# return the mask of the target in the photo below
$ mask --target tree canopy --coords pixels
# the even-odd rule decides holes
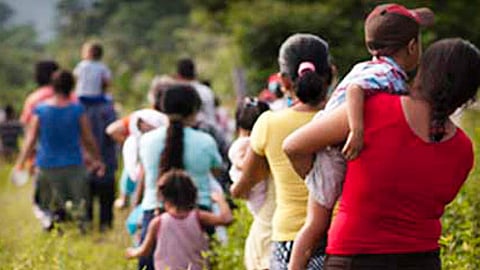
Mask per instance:
[[[31,26],[12,26],[7,23],[13,11],[4,3],[0,5],[0,47],[7,53],[0,63],[0,86],[10,92],[2,91],[2,102],[12,102],[16,96],[22,96],[33,89],[31,70],[34,62],[47,56],[56,59],[65,68],[72,69],[80,59],[79,51],[82,43],[90,39],[96,39],[102,42],[105,48],[105,62],[111,67],[114,74],[113,94],[118,101],[128,107],[138,107],[145,98],[146,89],[155,74],[174,72],[176,59],[188,55],[196,60],[201,78],[210,80],[215,91],[224,98],[232,98],[234,94],[232,83],[232,71],[239,68],[246,70],[248,91],[253,94],[264,88],[266,77],[277,70],[277,56],[279,46],[291,33],[308,32],[319,35],[329,42],[333,61],[343,75],[354,63],[369,57],[363,41],[363,22],[368,12],[380,1],[366,0],[334,0],[324,1],[302,0],[289,1],[283,0],[210,0],[206,1],[192,0],[171,1],[167,0],[100,0],[94,1],[72,0],[62,0],[58,2],[57,37],[48,44],[38,45],[35,40],[35,35]],[[434,27],[423,31],[424,46],[439,38],[458,36],[471,40],[475,44],[480,44],[480,19],[474,6],[480,6],[480,0],[462,1],[424,0],[418,1],[404,0],[399,2],[409,7],[427,6],[436,12],[436,23]]]

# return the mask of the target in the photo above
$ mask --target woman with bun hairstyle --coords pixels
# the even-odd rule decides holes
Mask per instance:
[[[356,159],[349,161],[338,212],[333,221],[328,234],[326,269],[441,269],[438,243],[441,233],[441,219],[445,206],[455,198],[473,166],[474,157],[472,143],[465,133],[450,120],[449,116],[457,109],[475,98],[480,82],[480,51],[470,42],[457,38],[438,41],[427,49],[421,60],[418,73],[408,96],[398,96],[387,94],[378,94],[366,100],[364,115],[364,149]],[[329,114],[309,123],[291,134],[285,141],[283,147],[297,172],[302,176],[308,171],[313,153],[330,145],[338,144],[346,139],[349,131],[346,107],[342,105]]]
[[[293,240],[305,221],[308,201],[308,192],[304,183],[295,172],[281,148],[283,140],[292,132],[311,120],[315,113],[324,106],[328,86],[331,79],[331,72],[328,60],[328,44],[322,39],[317,36],[309,34],[293,34],[281,46],[278,59],[282,84],[287,89],[293,89],[296,96],[293,106],[276,112],[269,111],[262,114],[255,124],[251,133],[250,143],[241,178],[231,188],[232,195],[236,197],[245,196],[260,181],[270,173],[274,182],[277,207],[274,213],[272,223],[272,249],[270,269],[287,269],[293,244]],[[324,246],[318,249],[309,264],[309,269],[321,269],[323,262]]]

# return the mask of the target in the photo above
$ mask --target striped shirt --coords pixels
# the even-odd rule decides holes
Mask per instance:
[[[392,58],[383,56],[381,57],[374,57],[372,60],[359,63],[355,65],[351,71],[347,74],[334,91],[326,106],[325,110],[330,111],[335,108],[344,103],[346,99],[346,90],[349,85],[353,84],[357,85],[365,91],[366,95],[371,95],[376,93],[383,92],[394,94],[408,94],[408,87],[406,82],[408,78],[407,74],[403,70]]]

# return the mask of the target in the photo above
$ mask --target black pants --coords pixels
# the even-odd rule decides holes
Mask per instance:
[[[90,174],[89,177],[89,194],[87,204],[87,220],[92,221],[93,219],[94,199],[98,197],[100,204],[100,228],[111,228],[113,220],[113,207],[115,192],[115,187],[114,170],[107,168],[104,176],[100,178],[94,175]]]
[[[431,252],[412,253],[402,254],[371,254],[347,256],[327,255],[324,269],[327,270],[441,270],[441,263],[439,255],[439,251],[433,251]]]

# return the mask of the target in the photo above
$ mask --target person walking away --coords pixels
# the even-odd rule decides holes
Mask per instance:
[[[273,214],[275,207],[275,200],[273,182],[269,177],[255,185],[248,195],[247,206],[253,216],[253,221],[250,227],[249,233],[245,243],[244,258],[244,262],[246,269],[250,270],[261,269],[269,269],[271,245],[272,221]],[[255,98],[246,97],[243,102],[239,104],[236,114],[236,120],[238,133],[238,137],[232,144],[229,150],[228,156],[232,164],[229,173],[233,182],[237,182],[240,178],[244,165],[247,151],[250,145],[250,133],[258,117],[264,112],[269,110],[268,104]]]
[[[77,80],[77,85],[75,92],[80,102],[85,108],[86,113],[90,123],[93,135],[102,155],[102,160],[107,169],[103,176],[99,177],[94,174],[89,174],[89,199],[87,203],[87,215],[89,220],[93,221],[93,207],[96,196],[98,197],[100,205],[100,230],[103,231],[112,228],[113,222],[113,208],[115,188],[115,171],[117,166],[116,153],[116,146],[114,140],[105,133],[107,126],[116,120],[116,114],[113,105],[112,97],[107,93],[106,89],[111,83],[111,72],[101,60],[103,56],[103,47],[98,42],[87,42],[81,47],[82,61],[74,68],[74,74]]]
[[[338,211],[329,230],[326,269],[429,269],[434,270],[441,269],[439,240],[441,233],[441,220],[445,207],[455,198],[473,166],[474,158],[472,142],[462,130],[454,125],[449,116],[457,109],[475,98],[480,84],[480,51],[470,42],[457,38],[438,41],[431,45],[423,55],[409,96],[399,96],[382,93],[368,98],[365,103],[365,148],[357,158],[347,163],[347,172]],[[338,109],[299,129],[285,140],[284,148],[299,174],[303,173],[308,165],[313,153],[329,145],[334,145],[345,140],[349,133],[347,106],[341,105]],[[328,218],[327,212],[323,218]]]
[[[2,155],[5,161],[10,162],[14,161],[15,155],[19,152],[18,141],[19,136],[23,134],[23,126],[16,118],[15,111],[12,105],[8,104],[5,108],[5,121],[0,123],[0,138]]]
[[[36,83],[38,88],[28,95],[24,103],[20,118],[20,122],[24,125],[25,133],[28,133],[28,129],[32,121],[34,114],[34,110],[36,106],[44,101],[53,97],[54,93],[53,87],[51,84],[51,78],[53,73],[58,70],[59,67],[57,62],[50,60],[43,60],[36,63],[34,67],[34,74]],[[41,223],[46,230],[51,224],[49,215],[47,209],[41,209],[39,205],[40,192],[38,188],[37,179],[38,175],[35,168],[35,151],[32,151],[31,155],[27,160],[26,168],[32,177],[32,182],[34,187],[33,192],[33,203],[32,208],[34,215]],[[75,99],[73,93],[70,97],[72,101]],[[63,205],[62,208],[55,211],[63,212]]]
[[[163,94],[162,105],[163,113],[167,114],[169,121],[168,127],[160,127],[143,135],[140,140],[140,159],[145,175],[142,187],[143,193],[141,204],[143,211],[142,233],[141,242],[145,241],[148,225],[153,218],[156,211],[162,211],[163,207],[162,203],[158,201],[155,183],[158,177],[172,168],[184,169],[192,178],[198,190],[197,205],[199,209],[210,211],[212,210],[210,173],[216,174],[223,163],[214,139],[209,135],[193,128],[197,120],[197,116],[202,102],[196,91],[189,84],[176,84],[168,86]],[[139,269],[153,269],[153,258],[149,253],[149,256],[141,256],[139,260]],[[213,227],[206,229],[208,233],[213,234]]]
[[[294,34],[286,39],[280,48],[279,55],[279,64],[283,87],[295,93],[295,101],[292,107],[274,112],[265,112],[259,117],[254,126],[250,137],[251,141],[240,180],[232,185],[231,192],[234,197],[246,196],[255,184],[265,179],[267,175],[271,174],[275,188],[276,206],[272,222],[272,251],[270,269],[274,270],[287,269],[291,256],[292,247],[296,236],[305,222],[309,199],[307,187],[293,169],[281,147],[284,139],[292,132],[311,120],[317,111],[323,107],[326,101],[327,90],[331,80],[331,72],[328,58],[328,44],[320,37],[310,34]],[[321,245],[315,250],[314,255],[310,261],[309,269],[322,269],[325,245]]]
[[[177,63],[177,78],[180,82],[184,82],[190,84],[197,92],[200,97],[201,101],[201,107],[197,117],[199,121],[204,121],[210,124],[215,126],[216,121],[215,114],[215,96],[211,88],[197,80],[196,66],[193,60],[189,58],[182,58]]]
[[[317,243],[319,238],[324,234],[330,219],[324,220],[319,217],[332,209],[341,192],[342,184],[344,180],[346,162],[343,156],[348,159],[354,159],[359,153],[363,144],[363,101],[381,92],[402,95],[408,94],[407,73],[416,69],[421,53],[420,26],[432,26],[434,15],[431,10],[424,8],[409,10],[403,6],[395,4],[378,5],[370,14],[365,21],[365,40],[367,48],[373,57],[371,60],[357,64],[345,77],[334,91],[326,106],[325,110],[316,115],[315,120],[329,113],[345,102],[348,107],[350,132],[341,154],[338,147],[333,146],[317,153],[313,168],[306,178],[306,184],[317,202],[308,210],[312,223],[306,223],[303,228],[294,247],[294,258],[291,269],[303,269],[308,259],[308,255]]]
[[[225,199],[221,193],[212,193],[212,200],[219,204],[220,208],[219,214],[214,214],[208,211],[201,210],[196,207],[197,195],[197,189],[194,183],[188,174],[184,171],[173,168],[161,176],[157,183],[159,200],[163,202],[165,212],[154,218],[148,226],[147,234],[141,246],[127,249],[126,254],[126,258],[134,258],[140,256],[145,256],[155,245],[154,258],[155,270],[164,270],[168,269],[175,270],[188,269],[199,270],[208,268],[208,264],[204,256],[208,249],[208,237],[205,231],[205,226],[228,225],[232,220],[232,213]]]
[[[85,230],[85,206],[88,194],[87,190],[86,173],[82,157],[81,143],[93,157],[90,167],[93,173],[100,175],[104,173],[105,168],[100,159],[100,154],[90,131],[88,121],[82,106],[70,100],[70,95],[74,85],[73,75],[69,71],[59,70],[52,75],[52,83],[55,95],[39,105],[34,109],[34,114],[31,125],[28,131],[26,141],[15,167],[20,170],[24,167],[27,159],[38,141],[38,147],[36,155],[36,164],[38,172],[39,203],[41,208],[49,210],[51,222],[54,218],[53,211],[63,207],[67,201],[71,199],[76,220],[80,222],[81,230]],[[45,229],[52,229],[52,223]]]

